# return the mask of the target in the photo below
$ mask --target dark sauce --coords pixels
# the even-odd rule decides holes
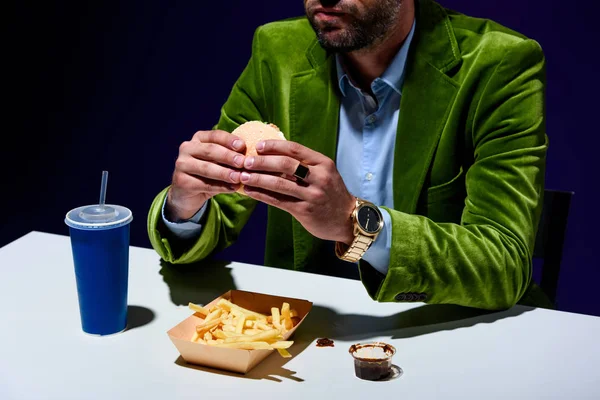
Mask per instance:
[[[357,377],[361,379],[374,381],[384,379],[390,375],[391,371],[389,363],[387,361],[381,362],[370,362],[360,361],[355,363],[355,373]]]
[[[384,343],[378,343],[374,345],[352,345],[348,351],[352,354],[360,348],[367,347],[379,347],[390,357],[384,358],[366,358],[354,357],[355,371],[356,376],[359,378],[373,381],[387,378],[391,372],[391,357],[395,352],[394,347]]]
[[[334,347],[334,341],[330,339],[326,338],[322,338],[317,340],[317,347]]]

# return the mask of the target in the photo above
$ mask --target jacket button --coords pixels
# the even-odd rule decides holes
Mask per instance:
[[[413,302],[418,296],[413,293],[407,293],[406,296],[406,301],[409,302]]]
[[[397,294],[395,298],[397,300],[395,301],[401,302],[405,301],[406,297],[407,296],[403,293],[399,293],[401,294]]]
[[[423,302],[427,300],[427,294],[425,293],[420,293],[419,297],[419,301]]]

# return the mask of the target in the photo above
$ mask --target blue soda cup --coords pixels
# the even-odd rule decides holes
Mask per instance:
[[[131,212],[128,208],[116,205],[92,205],[75,208],[67,213],[65,223],[69,226],[82,328],[85,333],[96,335],[107,335],[124,331],[127,325],[127,302],[130,224],[133,218]]]

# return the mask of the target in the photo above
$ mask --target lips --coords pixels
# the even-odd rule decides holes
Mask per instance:
[[[320,7],[315,9],[313,14],[315,19],[327,22],[335,22],[340,20],[346,14],[336,9],[324,8]]]
[[[340,15],[345,14],[343,13],[345,12],[340,9],[333,8],[327,7],[316,7],[313,12],[315,13],[313,14],[322,13],[334,15]]]
[[[314,13],[316,19],[327,21],[335,21],[339,19],[344,15],[340,13],[319,12]]]

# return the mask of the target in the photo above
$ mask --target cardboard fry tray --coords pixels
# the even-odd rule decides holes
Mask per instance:
[[[178,324],[167,332],[170,338],[185,361],[190,363],[245,374],[267,357],[277,350],[247,350],[216,347],[190,341],[197,326],[204,320],[200,313],[195,313]],[[249,310],[267,315],[271,315],[271,307],[281,308],[283,302],[289,303],[291,308],[297,311],[300,322],[292,329],[283,335],[284,341],[288,339],[302,323],[312,307],[312,303],[306,300],[275,296],[238,290],[230,290],[205,306],[207,308],[213,307],[222,298]]]

